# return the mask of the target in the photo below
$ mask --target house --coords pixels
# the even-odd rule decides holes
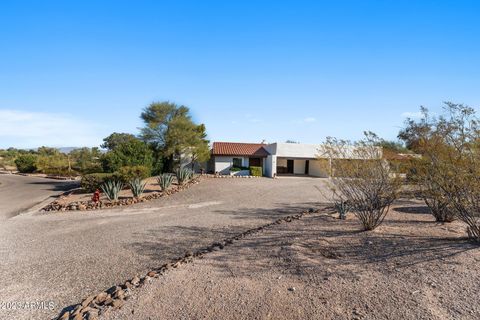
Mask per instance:
[[[247,168],[251,166],[256,166],[265,168],[266,157],[270,155],[265,148],[266,144],[250,143],[215,142],[212,144],[211,157],[208,166],[208,171],[220,174],[230,174],[230,170],[233,168]],[[262,171],[265,173],[264,168]]]
[[[330,177],[330,162],[332,160],[323,155],[323,145],[319,144],[274,143],[267,144],[249,143],[214,142],[211,151],[211,157],[208,167],[208,171],[220,174],[230,174],[231,168],[247,168],[251,166],[258,166],[262,167],[263,175],[269,177],[274,177],[278,175],[305,175],[317,177]],[[378,156],[381,156],[381,148]]]

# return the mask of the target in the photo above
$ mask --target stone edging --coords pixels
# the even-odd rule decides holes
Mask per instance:
[[[80,303],[74,306],[72,310],[62,312],[54,319],[59,320],[80,320],[84,319],[89,320],[98,320],[99,315],[103,314],[107,309],[118,309],[122,307],[128,299],[134,289],[142,287],[147,282],[164,275],[169,270],[178,268],[184,264],[193,262],[195,258],[200,258],[210,252],[221,250],[237,241],[245,237],[262,231],[267,228],[284,223],[288,223],[300,219],[306,215],[319,212],[319,209],[316,210],[312,208],[307,211],[277,219],[273,222],[262,226],[245,231],[237,235],[212,244],[206,248],[200,249],[194,252],[188,252],[183,256],[163,265],[159,268],[155,269],[140,277],[136,276],[123,284],[114,286],[95,295],[91,295],[86,298]]]
[[[39,211],[45,212],[66,211],[86,211],[97,210],[116,207],[132,205],[136,203],[145,202],[174,194],[180,191],[188,189],[191,186],[200,182],[200,178],[197,177],[182,185],[164,192],[154,192],[138,198],[131,197],[126,199],[122,199],[115,202],[107,200],[101,200],[97,202],[94,202],[90,200],[86,201],[77,201],[66,204],[62,204],[57,200],[52,202]],[[66,196],[70,195],[72,191],[69,191],[61,195]]]
[[[202,177],[211,178],[265,178],[263,177],[259,176],[245,175],[247,176],[231,175],[223,175],[207,174],[203,174]]]

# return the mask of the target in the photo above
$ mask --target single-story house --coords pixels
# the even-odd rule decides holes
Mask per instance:
[[[220,174],[230,174],[231,168],[238,168],[254,166],[258,166],[262,167],[263,175],[269,177],[274,177],[278,175],[305,175],[317,177],[327,177],[330,175],[329,168],[329,158],[322,156],[323,145],[319,144],[276,143],[265,144],[249,143],[214,142],[211,151],[211,158],[208,165],[208,171]]]
[[[251,166],[256,166],[265,168],[266,157],[270,155],[265,148],[266,144],[250,143],[215,142],[212,144],[211,157],[207,167],[208,171],[220,174],[229,174],[232,168],[247,168]],[[262,171],[265,173],[264,168]]]

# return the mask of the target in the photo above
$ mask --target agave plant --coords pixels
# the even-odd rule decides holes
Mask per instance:
[[[117,179],[112,179],[114,180],[108,180],[101,185],[102,190],[110,201],[117,201],[118,199],[119,194],[123,187],[123,182]]]
[[[173,175],[169,173],[164,173],[157,177],[157,179],[158,183],[163,191],[167,190],[173,182]]]
[[[138,177],[132,179],[129,183],[130,188],[134,197],[138,198],[139,197],[142,195],[145,189],[146,185],[146,181],[141,181],[143,180]]]
[[[334,204],[335,209],[339,214],[339,218],[345,221],[348,211],[350,211],[350,206],[348,202],[346,200],[340,199],[341,200],[336,200]]]
[[[188,168],[184,167],[185,168],[180,168],[175,171],[175,173],[177,180],[180,185],[182,185],[193,177],[193,171]]]

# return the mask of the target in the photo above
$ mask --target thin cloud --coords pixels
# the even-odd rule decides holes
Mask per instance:
[[[64,146],[98,146],[102,139],[98,137],[98,125],[79,119],[69,114],[34,112],[6,109],[0,109],[0,135],[1,147],[31,148],[45,145],[57,147]]]
[[[312,117],[306,117],[308,118],[304,118],[303,121],[307,123],[309,123],[316,122],[316,118]]]

